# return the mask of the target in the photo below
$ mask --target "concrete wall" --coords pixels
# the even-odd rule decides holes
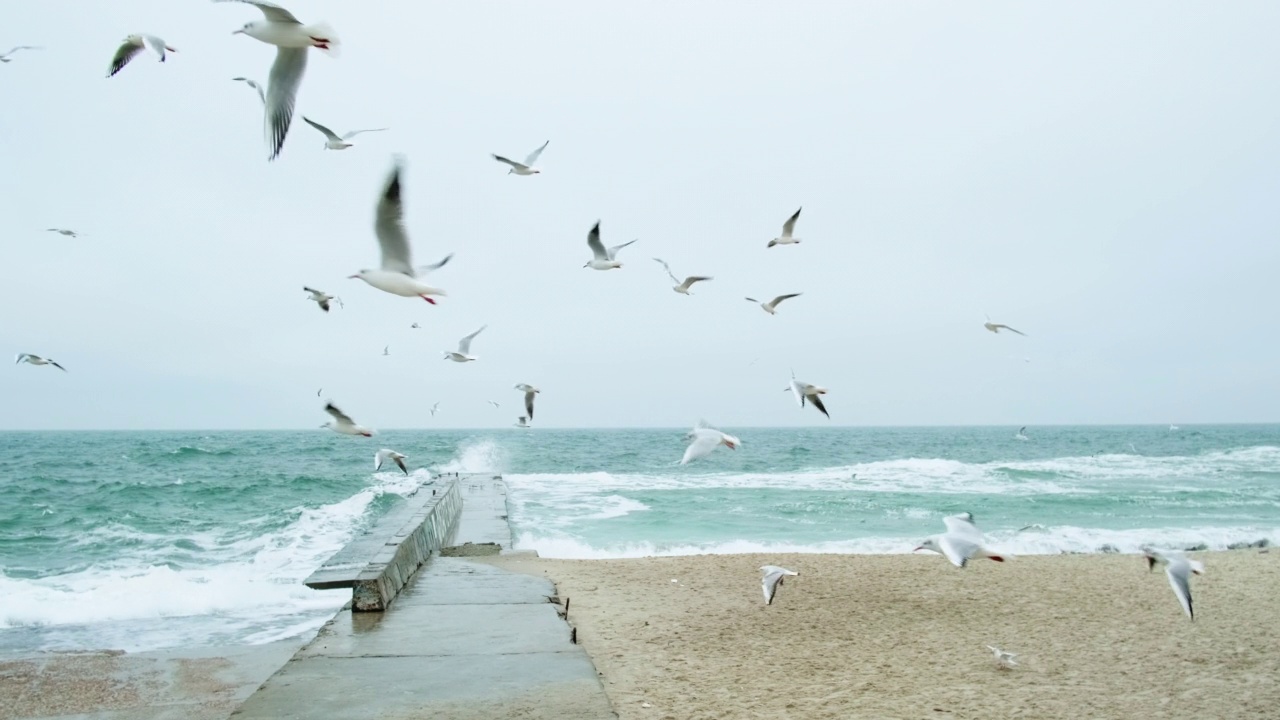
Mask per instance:
[[[450,544],[456,531],[463,503],[458,483],[450,482],[447,490],[434,501],[414,513],[386,543],[358,576],[353,586],[353,611],[384,611],[421,565],[429,559],[431,554]]]

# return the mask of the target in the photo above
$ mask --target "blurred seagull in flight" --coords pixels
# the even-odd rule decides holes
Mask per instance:
[[[668,265],[664,260],[657,258],[652,258],[657,262],[661,264],[671,279],[676,284],[672,289],[676,292],[681,294],[690,295],[689,290],[694,283],[702,281],[708,281],[713,279],[713,277],[707,276],[688,276],[682,281],[674,275]]]
[[[784,388],[784,391],[791,391],[795,397],[799,405],[803,408],[807,399],[817,409],[829,418],[829,414],[824,405],[820,396],[828,392],[826,388],[797,380],[793,372],[789,388]]]
[[[420,278],[448,263],[454,255],[450,254],[434,265],[413,267],[408,237],[403,224],[403,210],[401,181],[402,161],[398,156],[375,209],[375,232],[381,248],[381,268],[376,270],[363,269],[348,279],[361,279],[373,287],[388,293],[405,297],[419,297],[431,304],[437,304],[430,296],[447,296],[446,291],[425,284]]]
[[[1016,661],[1017,654],[1001,650],[995,646],[987,645],[987,649],[991,650],[999,666],[1003,668],[1009,668],[1019,665]]]
[[[798,572],[792,571],[778,566],[770,565],[766,565],[759,568],[762,574],[762,585],[764,597],[767,605],[771,605],[776,596],[777,588],[784,584],[784,578],[787,576],[798,576]]]
[[[237,77],[232,80],[246,83],[250,87],[256,90],[261,102],[265,107],[266,100],[263,88],[259,83],[251,79],[243,77]]]
[[[510,166],[508,174],[515,174],[523,176],[528,176],[542,172],[534,166],[538,159],[549,143],[549,139],[540,147],[528,155],[523,163],[517,162],[496,154],[492,154],[493,159]]]
[[[802,206],[785,222],[783,228],[782,235],[768,242],[767,247],[771,248],[777,245],[798,244],[802,240],[793,237],[794,228],[802,209]]]
[[[407,456],[388,448],[384,448],[377,451],[374,458],[375,466],[375,472],[379,471],[386,460],[392,460],[402,471],[405,475],[409,475],[404,461]]]
[[[316,122],[312,121],[304,115],[302,119],[310,125],[325,135],[326,139],[325,148],[332,150],[341,150],[354,146],[346,141],[355,136],[362,133],[384,131],[390,128],[385,128],[366,129],[351,131],[341,136],[337,135],[328,128]]]
[[[1150,571],[1159,563],[1166,564],[1166,574],[1174,593],[1187,616],[1194,622],[1194,613],[1189,582],[1191,574],[1202,575],[1205,569],[1203,563],[1186,557],[1182,552],[1169,550],[1159,550],[1144,546],[1142,550]]]
[[[689,443],[679,464],[685,464],[710,455],[718,446],[723,445],[735,450],[742,443],[739,439],[711,427],[701,420],[696,427],[684,437]]]
[[[333,419],[320,427],[330,429],[340,434],[373,437],[372,431],[357,424],[348,416],[335,406],[332,402],[328,402],[324,409]]]
[[[929,537],[912,551],[928,550],[944,555],[952,564],[959,568],[964,568],[969,560],[976,557],[984,557],[999,562],[1004,562],[1005,556],[991,552],[983,546],[984,536],[974,523],[972,514],[966,512],[959,515],[944,517],[943,521],[947,529],[946,533]]]
[[[750,297],[744,298],[748,301],[759,304],[768,314],[775,315],[777,306],[782,302],[788,299],[800,296],[803,293],[792,293],[778,296],[767,302],[762,302]]]
[[[998,334],[1001,329],[1008,330],[1019,335],[1026,336],[1026,334],[1022,332],[1004,324],[1000,324],[991,322],[990,317],[986,315],[986,322],[984,322],[984,328],[991,332]]]
[[[166,58],[166,52],[178,52],[175,48],[167,46],[163,40],[153,35],[137,34],[131,34],[125,38],[113,57],[107,77],[111,77],[118,73],[137,55],[145,49],[151,49],[159,58],[159,62],[164,62]]]
[[[477,360],[478,357],[470,355],[470,348],[472,340],[488,326],[486,325],[462,338],[459,342],[457,351],[444,351],[444,358],[456,362],[463,363]]]
[[[10,63],[12,60],[12,55],[17,52],[24,50],[39,50],[44,48],[38,46],[17,46],[12,48],[8,51],[0,55],[0,63]]]
[[[513,388],[524,393],[524,404],[528,419],[532,420],[534,416],[534,402],[536,395],[540,393],[540,389],[525,383],[518,383]]]
[[[37,366],[48,365],[55,367],[67,373],[65,368],[58,363],[52,360],[28,353],[21,353],[16,356],[15,364],[25,363]]]
[[[304,291],[310,293],[309,300],[316,302],[321,310],[327,313],[330,311],[330,300],[337,300],[341,307],[343,302],[335,296],[329,295],[325,292],[304,286]]]
[[[619,245],[610,247],[606,250],[601,241],[600,234],[600,223],[598,220],[588,234],[588,244],[593,254],[593,259],[584,264],[584,268],[588,267],[598,270],[621,268],[623,264],[615,259],[619,251],[638,240],[633,240]]]

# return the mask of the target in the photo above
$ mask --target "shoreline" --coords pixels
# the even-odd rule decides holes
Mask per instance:
[[[1207,566],[1205,575],[1191,580],[1197,619],[1185,617],[1161,568],[1151,573],[1140,556],[1129,554],[1067,554],[1024,556],[1005,563],[977,561],[961,571],[931,552],[914,555],[758,554],[681,556],[601,560],[544,559],[521,554],[483,559],[502,568],[551,578],[561,599],[570,601],[569,620],[596,666],[620,720],[751,717],[806,718],[966,718],[1009,717],[1041,718],[1272,717],[1280,699],[1280,629],[1280,553],[1249,549],[1194,553]],[[757,567],[777,564],[801,572],[780,588],[774,605],[765,607]],[[1000,669],[987,644],[1019,654],[1017,668]]]

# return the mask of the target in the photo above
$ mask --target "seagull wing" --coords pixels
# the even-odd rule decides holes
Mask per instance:
[[[746,296],[745,300],[755,303],[759,303],[759,301],[753,298],[747,297]]]
[[[819,394],[813,394],[811,395],[807,395],[807,399],[819,410],[826,416],[830,418],[829,414],[824,405]]]
[[[517,170],[528,169],[528,166],[525,165],[496,154],[492,154],[493,159],[506,164]]]
[[[674,275],[670,269],[668,264],[663,260],[659,258],[653,258],[654,261],[660,263],[672,281],[678,284],[680,283],[680,280]]]
[[[266,101],[264,92],[260,84],[255,81],[254,80],[242,77],[233,78],[233,81],[240,81],[245,83],[256,91],[259,96],[261,101],[265,105]]]
[[[707,281],[715,279],[709,276],[689,276],[680,284],[686,291],[695,283],[702,281]]]
[[[787,573],[780,568],[771,568],[771,571],[766,574],[762,579],[762,585],[764,597],[766,601],[766,605],[771,605],[776,594],[777,588],[782,582]]]
[[[329,414],[340,424],[354,425],[355,424],[353,420],[330,402],[326,404],[324,410]]]
[[[701,427],[693,429],[689,436],[691,440],[679,464],[686,464],[692,461],[709,455],[720,443],[722,436],[720,432],[707,427]]]
[[[113,76],[126,66],[135,56],[143,50],[143,47],[130,41],[125,41],[117,50],[111,62],[109,72],[107,78]]]
[[[790,385],[790,388],[800,407],[804,408],[805,400],[805,395],[804,395],[801,383],[795,380],[793,375]]]
[[[153,35],[143,35],[142,38],[145,46],[154,52],[159,56],[161,62],[164,62],[166,58],[166,46],[163,40]]]
[[[303,116],[302,117],[303,120],[326,136],[327,139],[331,141],[338,142],[342,139],[337,136],[332,130]]]
[[[414,272],[411,261],[411,255],[407,236],[403,223],[403,209],[401,193],[401,162],[398,158],[388,178],[386,186],[376,206],[375,219],[375,232],[381,248],[381,269],[390,272],[397,272],[412,276]]]
[[[414,270],[417,276],[423,276],[441,268],[447,264],[455,254],[451,253],[441,260],[433,264],[418,267]]]
[[[530,166],[534,165],[549,143],[549,139],[540,147],[528,155],[525,161],[525,166]]]
[[[536,393],[532,391],[527,391],[524,395],[525,408],[529,419],[532,420],[534,416],[534,404]]]
[[[384,128],[368,129],[364,129],[351,131],[343,135],[341,139],[346,140],[362,133],[384,131],[390,129],[385,127]]]
[[[970,538],[980,543],[983,536],[982,533],[973,522],[971,516],[961,515],[943,517],[943,521],[949,533]]]
[[[1179,558],[1169,562],[1166,571],[1170,584],[1181,606],[1190,619],[1194,620],[1194,616],[1191,593],[1189,585],[1189,577],[1192,566],[1184,559]]]
[[[458,346],[458,352],[463,355],[469,354],[472,340],[488,326],[486,325],[461,339]]]
[[[295,106],[296,94],[306,67],[308,48],[294,48],[278,47],[276,59],[271,68],[266,96],[266,112],[265,117],[267,138],[270,152],[268,159],[273,161],[279,154],[291,124]]]
[[[969,538],[952,534],[942,535],[938,543],[944,554],[955,566],[963,568],[969,559],[973,557],[980,549],[980,545]]]
[[[21,364],[25,359],[35,357],[27,353],[19,353],[16,357],[15,364]]]
[[[268,21],[280,23],[288,23],[301,24],[289,11],[274,3],[263,0],[213,0],[216,2],[241,2],[259,7]]]
[[[636,239],[625,243],[608,248],[607,255],[607,260],[614,260],[618,252],[622,249],[637,241]]]
[[[802,208],[801,206],[784,224],[782,233],[782,237],[789,238],[792,236],[796,222],[801,212]]]
[[[600,224],[598,220],[589,233],[587,242],[596,260],[609,260],[610,258],[608,253],[603,246],[600,237]]]
[[[383,463],[390,455],[391,451],[385,448],[377,451],[374,458],[375,466],[375,472],[379,471]]]
[[[1006,325],[1001,325],[1003,328],[1020,335],[1026,336],[1026,334],[1018,330]]]
[[[797,297],[803,293],[795,293],[793,294],[787,294],[776,297],[771,301],[768,304],[776,308],[780,303],[788,299],[792,298]]]

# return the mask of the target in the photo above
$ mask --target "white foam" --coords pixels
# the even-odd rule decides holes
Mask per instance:
[[[468,442],[460,448],[456,457],[431,469],[440,473],[503,473],[506,465],[506,452],[493,441],[488,439]]]

